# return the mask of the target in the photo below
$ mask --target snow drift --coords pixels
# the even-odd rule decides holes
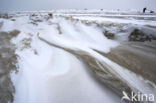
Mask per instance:
[[[155,48],[154,44],[156,31],[155,28],[155,21],[150,19],[133,19],[129,20],[124,14],[122,19],[115,15],[117,18],[97,17],[97,15],[92,17],[84,16],[61,14],[53,14],[53,17],[45,12],[40,13],[30,13],[12,14],[10,18],[0,18],[0,31],[7,32],[15,30],[20,31],[18,35],[10,40],[16,46],[15,53],[18,56],[16,65],[18,73],[11,73],[11,79],[15,88],[15,93],[11,92],[14,95],[12,100],[7,100],[16,103],[81,103],[87,103],[85,102],[94,103],[121,103],[122,91],[126,91],[129,95],[133,90],[136,94],[138,92],[156,95],[155,76],[154,77],[155,71],[152,67],[147,73],[136,72],[134,68],[138,69],[142,64],[140,64],[134,60],[134,54],[138,54],[142,53],[141,57],[145,57],[144,53],[155,53]],[[154,66],[155,60],[155,55],[149,54],[148,59]],[[134,48],[144,48],[143,53]],[[135,45],[131,48],[129,48],[129,41]],[[154,15],[146,16],[144,18],[154,18]],[[148,43],[149,48],[145,48],[144,43]],[[128,54],[125,57],[121,57],[126,53]],[[149,64],[151,64],[145,60],[144,62]],[[133,65],[135,66],[126,66],[129,64]],[[121,50],[120,46],[125,48]],[[145,74],[152,75],[149,77]],[[131,54],[127,53],[131,50]],[[150,56],[154,56],[151,60]],[[131,15],[132,19],[135,16]],[[120,50],[119,54],[115,55]],[[133,38],[137,35],[136,39]],[[153,70],[153,73],[150,71]]]

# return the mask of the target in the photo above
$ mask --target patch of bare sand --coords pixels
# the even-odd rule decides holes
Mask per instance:
[[[135,73],[140,75],[146,79],[151,81],[155,83],[156,85],[156,41],[151,41],[153,42],[127,42],[122,44],[116,48],[112,49],[108,54],[102,54],[111,60],[128,69]]]

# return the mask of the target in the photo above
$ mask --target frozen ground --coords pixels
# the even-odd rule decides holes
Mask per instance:
[[[88,10],[83,11],[75,10],[67,11],[61,10],[63,11],[41,12],[17,12],[0,15],[0,39],[2,39],[0,43],[1,60],[0,69],[0,103],[5,103],[9,102],[18,103],[113,103],[130,102],[128,101],[121,101],[123,91],[130,95],[132,91],[136,93],[144,93],[156,95],[156,68],[155,70],[156,64],[156,14],[152,14],[148,13],[144,14],[134,11],[129,12],[125,11],[121,12],[117,11],[86,11]]]

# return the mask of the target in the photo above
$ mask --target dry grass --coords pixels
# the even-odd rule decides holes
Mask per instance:
[[[10,76],[11,71],[15,70],[16,72],[17,70],[16,64],[17,60],[17,55],[15,53],[15,45],[13,45],[10,41],[11,39],[19,34],[19,31],[18,30],[14,30],[14,31],[8,33],[6,32],[0,32],[0,103],[4,103],[13,102],[13,95],[15,91],[14,87],[11,81]]]

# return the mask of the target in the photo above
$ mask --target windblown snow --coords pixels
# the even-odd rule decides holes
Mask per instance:
[[[156,95],[156,91],[155,80],[150,78],[155,78],[154,74],[149,78],[132,70],[126,66],[120,64],[105,56],[110,53],[112,49],[119,47],[122,43],[126,43],[133,39],[129,39],[133,31],[137,32],[137,30],[141,31],[141,35],[137,36],[136,43],[142,40],[144,43],[155,42],[156,32],[156,20],[154,19],[156,15],[151,15],[129,14],[125,15],[109,14],[89,14],[60,13],[54,12],[53,16],[51,12],[28,12],[24,13],[16,13],[8,15],[8,18],[0,18],[0,32],[10,32],[16,30],[20,31],[18,35],[10,40],[16,47],[15,53],[17,56],[17,64],[16,62],[17,72],[11,72],[10,75],[15,89],[15,93],[13,93],[13,103],[121,103],[122,91],[126,91],[128,93],[131,91]],[[151,46],[151,55],[154,55],[155,51],[155,46]],[[150,60],[156,60],[155,56]],[[134,52],[138,53],[134,47]],[[127,58],[130,58],[127,54]]]

